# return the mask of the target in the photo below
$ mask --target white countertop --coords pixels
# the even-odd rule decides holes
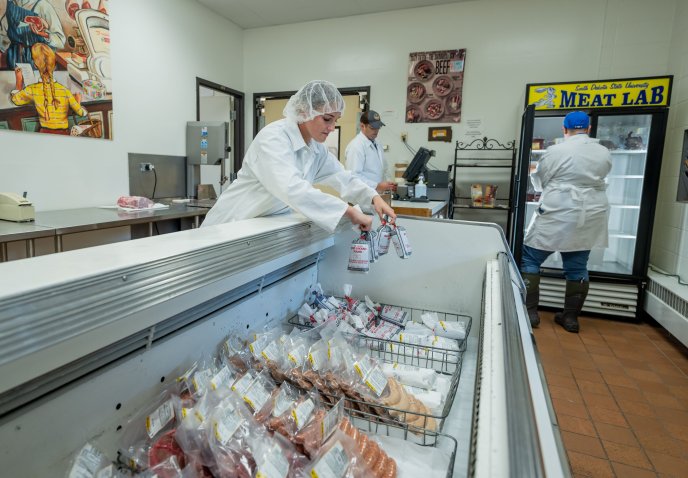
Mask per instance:
[[[444,207],[448,204],[448,201],[438,201],[420,202],[416,202],[400,200],[392,200],[392,207],[395,208],[404,207],[402,208],[425,209],[431,209],[431,216],[437,213]]]

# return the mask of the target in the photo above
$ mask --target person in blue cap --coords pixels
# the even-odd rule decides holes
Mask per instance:
[[[578,318],[589,290],[588,258],[593,247],[608,247],[608,219],[609,205],[606,193],[606,177],[612,167],[610,151],[590,136],[590,118],[585,112],[575,111],[566,115],[563,122],[564,141],[548,148],[531,176],[536,191],[542,191],[539,203],[526,232],[522,254],[521,273],[526,285],[526,305],[532,326],[538,326],[540,321],[537,311],[539,298],[540,266],[555,250],[561,253],[566,284],[564,307],[563,311],[555,314],[555,322],[569,332],[575,333],[579,331]]]

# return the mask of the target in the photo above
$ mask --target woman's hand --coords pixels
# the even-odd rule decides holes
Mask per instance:
[[[382,221],[383,219],[383,215],[387,215],[392,223],[396,221],[396,214],[391,206],[386,203],[378,194],[372,200],[373,207],[379,216]]]
[[[349,218],[353,225],[358,226],[361,231],[369,231],[372,226],[372,218],[359,210],[349,205],[344,215]]]

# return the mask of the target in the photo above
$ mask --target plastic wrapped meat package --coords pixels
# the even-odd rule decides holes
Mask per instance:
[[[426,312],[421,315],[421,318],[423,324],[433,331],[435,335],[452,339],[461,340],[466,339],[466,330],[467,328],[465,322],[461,321],[444,321],[440,320],[437,313],[433,312]]]
[[[344,477],[351,478],[396,478],[397,470],[396,462],[392,459],[381,449],[379,445],[363,433],[358,433],[355,428],[344,425],[345,429],[350,430],[351,435],[346,433],[343,429],[337,429],[313,458],[312,462],[306,469],[308,476],[316,478]]]
[[[445,478],[452,459],[451,451],[444,450],[440,447],[432,447],[422,446],[396,437],[376,435],[372,435],[371,439],[378,443],[386,451],[390,458],[395,460],[398,464],[395,475],[399,478]]]

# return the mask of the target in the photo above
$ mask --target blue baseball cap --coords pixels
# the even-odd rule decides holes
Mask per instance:
[[[581,111],[575,111],[566,115],[563,121],[564,128],[569,129],[587,129],[590,124],[590,118],[585,112]]]

